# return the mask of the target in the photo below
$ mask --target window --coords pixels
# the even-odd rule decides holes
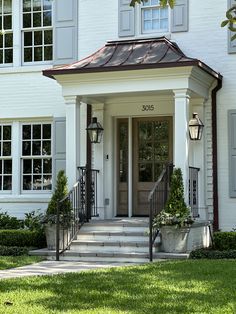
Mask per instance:
[[[0,191],[12,190],[12,163],[11,150],[12,152],[11,146],[12,134],[11,125],[0,125]]]
[[[23,62],[37,62],[48,61],[52,60],[53,56],[53,51],[52,10],[52,0],[23,0],[22,24],[23,26]]]
[[[164,8],[160,7],[159,0],[150,0],[148,1],[143,3],[142,7],[141,8],[141,17],[142,23],[141,21],[142,27],[142,33],[148,33],[160,31],[160,32],[164,32],[168,31],[169,28],[168,23],[168,7]]]
[[[0,0],[0,64],[2,65],[7,64],[11,64],[13,61],[13,40],[12,19],[12,0]]]
[[[43,190],[52,190],[52,161],[51,144],[52,128],[51,124],[47,123],[42,123],[38,124],[23,124],[22,127],[22,191]]]

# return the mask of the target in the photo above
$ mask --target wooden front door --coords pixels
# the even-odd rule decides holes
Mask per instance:
[[[149,214],[148,196],[150,192],[162,171],[163,167],[168,161],[172,161],[172,148],[173,144],[172,137],[172,117],[157,117],[155,118],[138,118],[133,120],[133,213],[132,211],[133,216],[145,216]]]

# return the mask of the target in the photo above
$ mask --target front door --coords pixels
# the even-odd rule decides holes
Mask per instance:
[[[132,119],[132,136],[129,142],[128,129],[129,131],[128,119],[118,119],[117,127],[118,139],[118,182],[117,205],[117,215],[128,215],[128,213],[132,212],[132,216],[147,216],[149,212],[148,196],[154,184],[157,180],[163,168],[166,163],[173,160],[172,153],[173,142],[172,139],[172,117],[160,117],[148,118],[136,118]],[[128,200],[131,196],[132,200],[132,211],[128,209]],[[128,153],[132,151],[132,164],[128,162]],[[129,181],[130,179],[132,182],[132,190],[128,191]],[[132,150],[128,148],[132,144]],[[129,169],[131,166],[131,172]]]

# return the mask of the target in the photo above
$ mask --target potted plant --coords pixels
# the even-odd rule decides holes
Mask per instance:
[[[45,231],[47,243],[48,250],[55,250],[56,246],[56,234],[57,212],[57,207],[60,201],[64,199],[63,203],[59,207],[59,221],[60,225],[59,238],[59,248],[62,249],[67,242],[69,235],[70,220],[71,216],[72,209],[71,205],[70,200],[65,197],[68,195],[67,178],[65,174],[64,169],[58,172],[55,189],[47,208],[46,212],[43,218],[43,222],[45,225]],[[64,243],[62,242],[64,238]]]
[[[161,233],[162,245],[165,252],[172,252],[181,253],[186,252],[187,248],[187,242],[188,234],[190,229],[189,228],[194,221],[190,215],[190,209],[186,204],[184,200],[184,189],[183,184],[182,173],[180,168],[175,168],[171,177],[170,190],[169,198],[164,208],[154,219],[154,228],[158,228]]]

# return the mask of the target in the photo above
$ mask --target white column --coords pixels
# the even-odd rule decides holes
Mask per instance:
[[[97,176],[98,181],[97,182],[98,186],[97,187],[98,205],[98,209],[99,217],[102,219],[111,218],[107,216],[109,214],[105,212],[105,208],[104,201],[105,196],[104,186],[106,185],[104,171],[104,158],[105,160],[104,151],[104,146],[106,135],[107,137],[106,132],[110,132],[104,128],[104,132],[103,137],[101,141],[101,143],[93,144],[92,143],[93,147],[94,157],[93,163],[94,161],[94,169],[95,169],[99,170],[98,177]],[[97,117],[97,121],[104,127],[104,104],[93,104],[92,109],[92,115],[93,117]]]
[[[183,176],[184,191],[185,195],[185,200],[188,204],[189,169],[189,133],[188,129],[189,119],[189,101],[190,97],[188,91],[189,90],[174,90],[175,104],[174,128],[174,164],[176,168],[181,168]]]
[[[132,217],[133,209],[133,179],[132,181],[133,175],[133,153],[132,155],[133,149],[133,140],[132,135],[133,137],[132,130],[132,119],[133,118],[129,117],[128,130],[128,171],[128,216],[131,217]]]
[[[66,105],[66,174],[68,178],[68,183],[69,189],[73,187],[78,178],[77,168],[80,164],[79,155],[79,147],[80,143],[79,139],[80,135],[80,105],[77,101],[77,96],[67,96],[64,97]]]

